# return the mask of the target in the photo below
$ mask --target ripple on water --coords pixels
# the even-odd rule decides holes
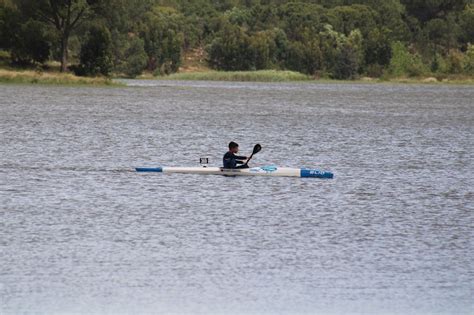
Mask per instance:
[[[91,88],[0,85],[0,245],[2,256],[0,271],[0,313],[235,313],[408,314],[469,314],[474,307],[472,296],[473,270],[472,266],[473,206],[473,89],[461,86],[332,84],[294,84],[133,81],[134,88]],[[199,157],[208,156],[213,164],[219,164],[229,140],[238,140],[245,155],[257,141],[264,146],[252,163],[328,169],[336,173],[333,180],[282,178],[237,178],[192,175],[138,174],[132,171],[135,166],[196,165]]]

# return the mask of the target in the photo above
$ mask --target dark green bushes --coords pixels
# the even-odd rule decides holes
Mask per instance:
[[[161,76],[177,72],[182,64],[184,52],[205,51],[208,64],[212,69],[229,71],[274,69],[298,71],[310,76],[340,79],[351,79],[364,76],[472,75],[472,45],[474,41],[474,3],[470,0],[439,0],[435,1],[409,0],[227,0],[223,1],[205,0],[96,0],[92,1],[78,0],[58,2],[43,0],[0,0],[0,49],[7,51],[15,64],[39,64],[52,60],[75,64],[71,69],[82,75],[109,75],[114,72],[133,77],[145,70]]]
[[[95,76],[99,75],[108,76],[112,69],[113,64],[112,59],[112,53],[111,48],[112,46],[110,33],[107,28],[101,25],[95,25],[90,28],[85,41],[81,47],[80,56],[80,64],[76,67],[72,68],[77,75],[86,76]]]

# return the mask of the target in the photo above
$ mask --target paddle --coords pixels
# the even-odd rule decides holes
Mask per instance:
[[[248,166],[248,162],[252,159],[253,155],[259,152],[262,148],[260,144],[256,144],[253,149],[253,151],[250,157],[249,157],[244,165]]]

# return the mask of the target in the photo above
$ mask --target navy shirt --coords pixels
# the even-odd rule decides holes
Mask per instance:
[[[229,152],[226,153],[223,158],[223,167],[226,168],[236,168],[237,166],[237,164],[244,164],[243,160],[245,160],[248,158],[244,156],[238,156],[233,153],[229,151]]]

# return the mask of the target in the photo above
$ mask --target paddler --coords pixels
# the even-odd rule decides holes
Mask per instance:
[[[245,164],[245,160],[247,160],[247,156],[237,156],[236,153],[238,153],[239,149],[239,145],[235,142],[230,142],[228,146],[229,147],[229,151],[224,155],[223,160],[223,167],[227,169],[244,168],[248,168],[248,164]]]

